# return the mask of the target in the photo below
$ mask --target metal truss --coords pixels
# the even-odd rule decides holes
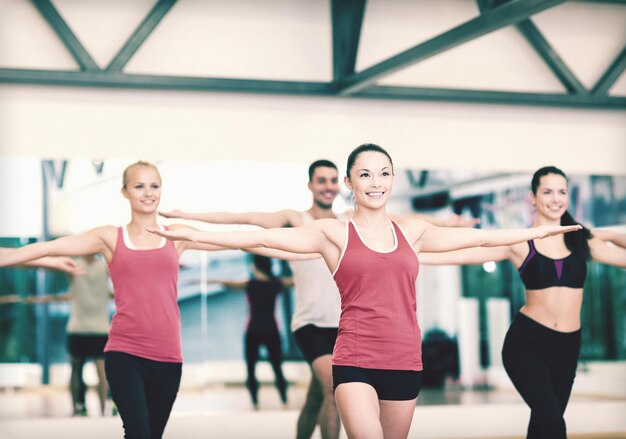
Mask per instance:
[[[207,78],[123,73],[124,67],[176,2],[176,0],[159,0],[107,66],[100,68],[49,0],[31,0],[41,14],[58,36],[79,66],[79,70],[64,71],[2,68],[0,72],[0,83],[37,84],[45,85],[136,89],[212,91],[341,97],[463,102],[587,108],[592,109],[626,109],[626,97],[610,97],[607,92],[626,68],[626,46],[591,89],[586,88],[566,65],[532,21],[530,16],[560,4],[567,0],[477,0],[480,15],[458,26],[359,72],[355,72],[355,66],[366,0],[331,0],[333,59],[333,80],[329,82],[313,82],[220,78]],[[397,71],[487,34],[511,25],[515,26],[563,85],[566,93],[534,93],[385,86],[374,85],[376,81]],[[584,0],[593,3],[610,3],[626,5],[626,0]]]

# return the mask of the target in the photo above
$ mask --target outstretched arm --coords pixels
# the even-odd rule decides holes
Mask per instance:
[[[18,295],[2,295],[4,296],[0,296],[0,305],[7,304],[11,304],[23,302],[20,296]]]
[[[242,213],[220,212],[192,213],[179,210],[174,210],[170,212],[159,212],[160,215],[169,218],[177,218],[193,220],[216,224],[239,224],[256,225],[265,228],[275,228],[289,226],[298,225],[297,220],[294,216],[298,216],[298,212],[291,210],[283,210],[275,212],[246,212]]]
[[[391,214],[388,216],[395,221],[400,221],[404,218],[410,218],[422,220],[439,227],[471,227],[480,223],[480,219],[476,218],[467,218],[454,214],[446,218],[438,218],[432,215],[416,213],[404,214],[403,215]]]
[[[433,225],[441,227],[471,227],[480,223],[480,219],[476,218],[468,218],[455,214],[453,214],[446,218],[438,218],[432,215],[417,213],[412,213],[408,214],[386,214],[389,218],[396,222],[401,222],[405,220],[417,219],[418,220],[424,221]],[[345,213],[346,217],[353,217],[354,211],[348,209]]]
[[[479,246],[484,247],[493,247],[509,245],[534,239],[538,239],[554,235],[580,230],[583,227],[579,225],[565,226],[559,226],[545,225],[537,227],[525,229],[508,229],[492,230],[461,228],[445,228],[429,225],[427,225],[418,241],[418,250],[426,252],[441,252]]]
[[[59,238],[55,240],[30,244],[19,248],[11,249],[4,249],[0,255],[0,267],[4,266],[25,264],[35,260],[49,256],[81,256],[96,253],[104,253],[108,251],[102,236],[103,227],[101,227],[79,235],[75,235]]]
[[[72,258],[61,256],[55,257],[51,256],[28,261],[20,265],[26,266],[46,268],[52,269],[65,272],[71,275],[81,275],[86,273]],[[0,248],[0,255],[10,255],[13,249],[5,248]]]
[[[274,258],[291,261],[298,260],[305,260],[316,259],[322,256],[318,253],[296,253],[270,248],[244,248],[243,250],[247,252],[269,257]],[[213,245],[194,242],[189,241],[186,247],[187,249],[191,249],[203,251],[212,251],[231,250],[231,248],[217,246]]]
[[[597,237],[595,237],[589,240],[589,243],[592,259],[605,264],[612,265],[617,267],[626,268],[626,249],[621,247],[611,246],[601,239]]]
[[[78,275],[83,275],[87,273],[74,259],[64,256],[51,256],[27,263],[29,266],[33,262],[42,262],[46,265],[37,265],[45,268],[49,268],[61,271],[73,276]]]
[[[19,303],[30,304],[45,303],[49,303],[59,301],[67,301],[71,300],[70,294],[52,294],[54,295],[36,296],[28,296],[23,298],[18,295],[14,295],[0,296],[0,304]]]
[[[246,248],[242,250],[247,252],[278,259],[289,261],[305,260],[316,259],[323,257],[318,253],[296,253],[270,248]]]
[[[295,253],[271,248],[260,247],[256,248],[245,248],[242,250],[252,253],[264,256],[286,260],[302,260],[315,259],[322,256],[318,253]],[[190,241],[184,241],[183,246],[183,250],[188,250],[188,249],[204,251],[218,251],[229,250],[233,248],[206,243]],[[170,229],[176,231],[184,230],[197,231],[201,231],[188,225],[176,224],[168,226]]]
[[[434,253],[422,252],[419,255],[420,264],[429,265],[470,265],[481,264],[492,261],[496,262],[510,258],[511,251],[509,246],[499,246],[497,247],[475,247],[445,252]]]
[[[52,294],[41,296],[29,296],[24,298],[23,302],[28,304],[47,303],[66,301],[71,301],[71,295],[66,293],[67,294]]]
[[[232,249],[271,248],[296,253],[321,253],[327,240],[325,236],[320,229],[308,225],[303,227],[293,228],[278,228],[252,231],[232,232],[218,232],[200,231],[189,228],[174,229],[165,231],[148,227],[148,231],[171,240],[178,240],[209,244]]]
[[[592,234],[594,238],[598,238],[603,241],[612,243],[622,248],[626,248],[626,233],[623,233],[611,230],[601,229],[593,229]]]

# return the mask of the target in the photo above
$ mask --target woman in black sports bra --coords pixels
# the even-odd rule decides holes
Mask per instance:
[[[581,341],[580,319],[587,260],[591,259],[607,264],[626,268],[626,249],[610,246],[601,238],[610,239],[623,246],[624,236],[601,233],[594,237],[587,228],[579,231],[514,245],[487,248],[480,247],[444,253],[420,253],[420,263],[433,265],[452,264],[477,264],[508,259],[515,265],[526,288],[526,303],[514,319],[505,339],[502,352],[505,369],[519,393],[532,410],[526,438],[562,439],[566,437],[566,427],[563,417],[573,385]],[[550,166],[536,170],[531,183],[531,198],[536,210],[536,216],[533,227],[551,224],[577,224],[567,211],[569,202],[567,177],[560,169]]]

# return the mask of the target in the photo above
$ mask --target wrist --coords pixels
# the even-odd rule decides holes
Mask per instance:
[[[542,231],[540,227],[537,227],[533,229],[533,235],[532,239],[539,239],[544,237],[545,235],[543,231]]]

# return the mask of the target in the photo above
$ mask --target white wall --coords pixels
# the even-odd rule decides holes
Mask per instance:
[[[364,142],[374,142],[388,148],[397,164],[410,168],[528,171],[547,164],[555,164],[570,173],[625,174],[626,157],[626,112],[576,110],[460,104],[359,100],[307,97],[266,96],[235,94],[97,90],[0,85],[1,116],[0,123],[0,154],[50,157],[180,159],[222,160],[237,159],[306,163],[324,156],[343,164],[352,148]]]
[[[0,157],[0,236],[22,236],[26,237],[39,236],[42,232],[42,220],[43,216],[42,203],[42,182],[40,161],[31,157]]]

